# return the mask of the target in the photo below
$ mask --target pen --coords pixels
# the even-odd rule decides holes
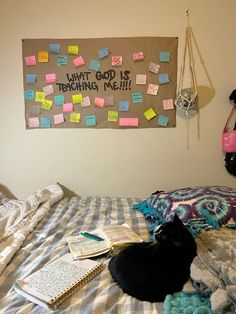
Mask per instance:
[[[103,241],[104,239],[96,235],[86,232],[80,232],[80,234],[88,238],[92,239],[96,241]]]

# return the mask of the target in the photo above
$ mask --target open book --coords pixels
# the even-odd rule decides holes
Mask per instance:
[[[128,224],[119,225],[111,224],[95,230],[91,232],[93,235],[101,237],[104,240],[98,241],[86,237],[81,234],[74,236],[67,237],[68,245],[71,253],[75,259],[80,259],[92,257],[104,254],[112,250],[118,250],[124,246],[131,243],[144,241],[130,228]]]
[[[17,292],[25,297],[30,301],[47,309],[56,309],[62,302],[73,294],[77,290],[89,282],[94,277],[104,269],[104,265],[102,263],[90,260],[75,261],[70,253],[68,253],[43,267],[39,270],[24,279],[20,279],[15,282],[14,287]]]

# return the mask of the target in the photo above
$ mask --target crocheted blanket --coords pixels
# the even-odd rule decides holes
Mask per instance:
[[[236,231],[232,229],[224,228],[219,231],[214,230],[202,231],[197,239],[196,239],[198,247],[198,254],[193,261],[191,268],[191,274],[190,276],[197,291],[206,295],[210,295],[211,307],[214,313],[236,313]]]

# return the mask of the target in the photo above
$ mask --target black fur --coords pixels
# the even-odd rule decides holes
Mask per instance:
[[[166,295],[182,290],[183,286],[190,276],[190,266],[193,259],[196,255],[196,244],[194,238],[176,214],[173,221],[163,224],[158,230],[156,236],[156,242],[151,242],[135,243],[130,245],[125,248],[118,254],[112,257],[108,267],[113,278],[124,292],[140,300],[152,302],[159,302],[164,301]]]

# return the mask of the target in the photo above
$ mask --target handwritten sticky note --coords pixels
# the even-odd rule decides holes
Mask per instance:
[[[51,118],[45,117],[41,117],[40,120],[40,126],[43,128],[50,128],[51,126]]]
[[[122,56],[112,56],[112,66],[122,66]]]
[[[38,54],[38,62],[41,63],[47,63],[49,58],[48,57],[48,52],[46,51],[39,51]]]
[[[144,116],[145,116],[147,120],[151,120],[152,119],[157,115],[153,109],[154,108],[152,108],[148,109],[148,110],[144,112]]]
[[[144,60],[144,54],[141,50],[140,52],[134,52],[132,56],[133,56],[133,61],[140,61]]]
[[[75,104],[81,103],[83,98],[82,95],[83,94],[74,94],[76,95],[72,95],[72,103]]]
[[[160,66],[161,65],[157,64],[151,62],[149,65],[149,71],[155,74],[158,74],[160,67]]]
[[[118,111],[108,111],[108,121],[111,122],[117,122],[118,120]]]
[[[49,52],[54,53],[59,53],[60,51],[60,44],[54,43],[53,44],[49,44]]]
[[[33,55],[25,57],[25,62],[27,66],[31,66],[36,65],[36,59],[35,55]]]
[[[70,120],[68,121],[75,123],[80,123],[80,113],[74,113],[76,112],[70,114]]]
[[[37,78],[36,74],[26,74],[26,78],[25,81],[26,83],[31,84],[35,83]]]
[[[38,116],[40,113],[40,104],[31,104],[29,107],[29,112],[31,117]]]
[[[104,98],[99,97],[95,97],[94,100],[94,105],[99,106],[97,107],[103,108],[105,103],[105,102]]]
[[[168,125],[169,117],[164,115],[159,115],[157,121],[157,125],[158,125],[166,127]]]
[[[106,57],[108,57],[109,53],[109,52],[108,48],[102,48],[104,49],[100,49],[98,52],[99,58],[102,59]]]
[[[85,120],[86,126],[95,126],[96,124],[96,116],[94,115],[87,115],[86,117],[85,115]]]
[[[160,84],[166,84],[170,82],[169,78],[168,73],[163,73],[158,75],[158,79]]]
[[[55,105],[59,106],[64,104],[64,95],[63,94],[61,95],[55,95],[54,97],[54,101]]]
[[[139,119],[140,118],[119,118],[119,126],[127,126],[138,127]]]
[[[132,95],[132,99],[133,103],[142,103],[143,101],[143,97],[142,92],[133,92]]]
[[[115,105],[114,96],[105,96],[104,99],[104,105],[107,106],[114,106]]]
[[[119,111],[124,111],[125,112],[129,110],[129,101],[120,101],[119,104]]]
[[[37,117],[31,117],[33,118],[29,118],[28,121],[28,126],[31,128],[35,128],[39,127],[39,118]]]
[[[44,87],[43,88],[43,92],[45,93],[45,97],[46,96],[50,95],[54,93],[54,90],[53,85],[49,84],[51,85],[48,85]]]
[[[146,84],[147,76],[144,74],[137,74],[136,77],[136,84],[139,85],[145,85]]]
[[[77,55],[79,51],[78,46],[79,45],[72,45],[68,46],[68,54],[70,54]]]
[[[73,63],[75,67],[79,67],[85,64],[85,61],[83,57],[81,56],[80,56],[76,58],[74,60],[73,58]]]
[[[91,106],[91,104],[90,97],[88,96],[84,96],[86,97],[83,97],[81,104],[82,107],[86,107]]]
[[[89,70],[97,72],[98,70],[99,72],[100,65],[100,61],[96,60],[91,60],[89,66]]]
[[[165,62],[163,63],[168,62],[170,61],[170,53],[167,51],[162,51],[164,52],[160,52],[160,62]]]
[[[166,110],[170,110],[174,108],[174,106],[173,99],[164,99],[163,102],[163,109]]]
[[[36,91],[35,96],[35,101],[37,102],[41,102],[45,100],[45,93],[43,92]]]
[[[46,83],[52,83],[56,82],[56,74],[54,73],[48,73],[50,74],[45,74],[45,79]]]
[[[63,112],[72,112],[73,110],[73,104],[71,103],[64,103],[63,106]]]
[[[67,65],[68,61],[68,57],[65,55],[58,55],[57,58],[57,65],[60,66]]]
[[[41,109],[47,110],[51,110],[53,103],[51,100],[43,100],[41,104]]]
[[[53,116],[54,122],[54,124],[59,124],[64,122],[64,115],[62,114],[58,114]]]
[[[25,91],[24,89],[24,99],[27,100],[34,100],[35,94],[34,95],[34,90],[30,89],[26,89]]]
[[[154,84],[150,84],[148,85],[147,94],[152,95],[157,95],[159,87],[159,86]]]

